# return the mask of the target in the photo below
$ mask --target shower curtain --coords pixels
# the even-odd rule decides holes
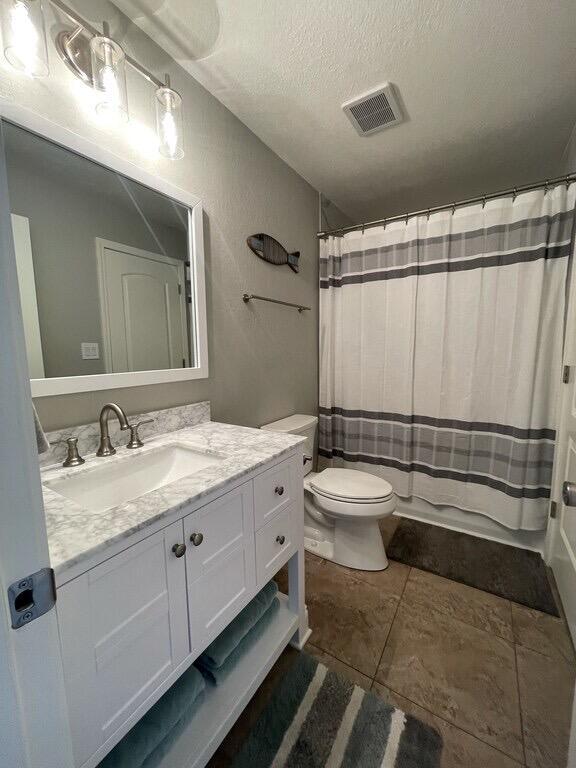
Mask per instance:
[[[566,284],[573,239],[576,184],[500,198],[486,203],[407,219],[381,227],[359,230],[321,242],[320,271],[320,453],[335,465],[365,470],[388,479],[400,497],[419,497],[433,503],[483,514],[512,529],[538,530],[546,527],[553,463],[558,389],[560,385]]]

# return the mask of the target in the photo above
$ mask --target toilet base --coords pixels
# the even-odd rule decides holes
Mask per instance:
[[[348,521],[340,519],[334,529],[324,532],[306,522],[304,544],[306,550],[320,557],[353,569],[368,571],[378,571],[385,570],[388,566],[388,560],[385,551],[379,526],[378,520],[368,521],[364,520],[359,526],[358,521]]]

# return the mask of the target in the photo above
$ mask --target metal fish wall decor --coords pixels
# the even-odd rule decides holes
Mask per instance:
[[[264,233],[260,233],[247,237],[247,243],[250,249],[260,258],[270,263],[277,265],[287,264],[295,273],[299,272],[298,259],[299,261],[300,251],[290,253],[274,238]]]

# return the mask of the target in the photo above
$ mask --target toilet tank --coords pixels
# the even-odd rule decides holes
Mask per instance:
[[[290,416],[268,424],[262,425],[261,429],[272,431],[301,435],[307,438],[303,448],[304,455],[314,457],[314,449],[318,418],[315,416],[299,414],[295,414]],[[306,462],[304,471],[306,475],[312,470],[314,461]]]

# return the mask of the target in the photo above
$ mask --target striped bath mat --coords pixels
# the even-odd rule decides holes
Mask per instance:
[[[333,672],[301,652],[273,693],[271,699],[233,762],[233,768],[439,768],[443,740],[434,729],[386,703],[374,694],[367,692]]]

